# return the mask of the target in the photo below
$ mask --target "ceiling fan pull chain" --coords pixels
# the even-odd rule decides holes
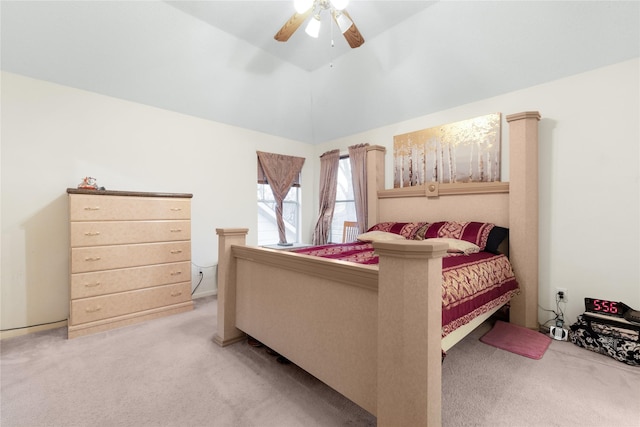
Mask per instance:
[[[329,64],[329,68],[333,68],[333,48],[335,47],[334,38],[334,28],[333,24],[330,19],[330,32],[331,44],[330,55],[331,59]]]

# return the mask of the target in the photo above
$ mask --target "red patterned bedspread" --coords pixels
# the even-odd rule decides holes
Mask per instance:
[[[443,300],[442,315],[442,333],[443,337],[459,327],[469,322],[476,317],[508,302],[511,297],[518,292],[518,285],[509,261],[505,255],[498,255],[487,252],[481,252],[470,255],[450,254],[443,258],[443,273],[442,296]],[[355,243],[334,244],[304,248],[294,251],[298,253],[364,264],[378,264],[378,256],[374,254],[372,243],[353,242]]]
[[[295,250],[292,252],[315,256],[353,262],[363,264],[378,264],[378,256],[374,254],[372,243],[354,242],[351,243],[333,244],[318,246],[313,246]]]

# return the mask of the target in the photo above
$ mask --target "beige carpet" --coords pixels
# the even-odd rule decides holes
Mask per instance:
[[[212,342],[216,319],[215,298],[197,299],[194,311],[92,336],[67,341],[65,328],[1,341],[1,427],[28,426],[283,426],[375,426],[374,417],[294,365],[281,365],[263,349],[241,343],[222,349]],[[528,359],[481,343],[478,339],[490,326],[484,325],[450,351],[443,365],[443,425],[448,426],[640,426],[640,370],[564,342],[554,341],[541,360]]]

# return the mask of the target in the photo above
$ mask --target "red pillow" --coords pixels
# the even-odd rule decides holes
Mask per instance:
[[[417,231],[423,226],[428,223],[422,222],[381,222],[369,228],[367,231],[382,231],[397,234],[402,236],[409,240],[413,240]]]
[[[480,247],[480,250],[484,250],[487,244],[488,238],[491,231],[495,225],[491,223],[442,221],[429,224],[424,230],[424,234],[420,233],[423,239],[434,238],[453,238],[470,242]]]

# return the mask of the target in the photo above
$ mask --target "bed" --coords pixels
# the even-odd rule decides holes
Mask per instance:
[[[296,253],[366,265],[377,265],[379,258],[373,245],[376,241],[401,240],[418,240],[427,243],[446,243],[448,247],[447,253],[442,259],[442,326],[443,352],[460,339],[459,334],[449,338],[449,335],[479,317],[484,320],[506,304],[519,292],[519,287],[507,255],[508,244],[507,240],[508,230],[490,223],[437,221],[432,223],[426,222],[386,222],[375,224],[365,233],[359,235],[357,240],[347,243],[305,247],[291,250]]]
[[[281,354],[376,416],[379,426],[441,425],[441,353],[467,334],[499,307],[493,307],[443,337],[442,310],[443,261],[449,247],[446,243],[406,239],[377,241],[370,243],[378,258],[377,266],[246,245],[247,228],[216,229],[219,238],[217,344],[224,346],[243,340],[248,334]],[[392,222],[436,222],[440,221],[489,223],[509,229],[509,259],[519,286],[519,294],[510,299],[510,322],[537,330],[538,237],[537,152],[539,112],[524,112],[506,116],[509,127],[509,182],[440,184],[432,183],[419,187],[384,189],[385,147],[371,146],[367,154],[369,214],[369,224]]]

